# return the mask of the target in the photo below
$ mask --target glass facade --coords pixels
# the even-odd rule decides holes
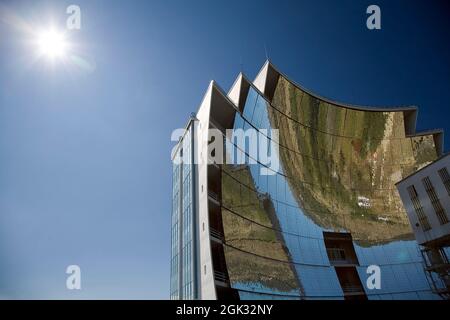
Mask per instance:
[[[173,180],[172,203],[171,254],[171,299],[195,299],[197,293],[195,280],[196,274],[195,242],[194,241],[195,230],[194,191],[194,175],[193,146],[192,142],[193,132],[193,126],[191,122],[184,136],[180,141],[173,162]]]
[[[327,254],[324,238],[324,231],[351,233],[358,262],[356,269],[364,289],[364,294],[370,299],[426,299],[439,298],[432,294],[423,269],[419,248],[413,238],[408,219],[395,186],[396,182],[437,158],[433,135],[406,137],[403,111],[365,111],[334,105],[308,94],[280,76],[276,85],[272,101],[268,101],[250,86],[243,111],[235,114],[233,129],[259,129],[259,145],[264,145],[263,140],[276,143],[277,148],[267,148],[271,157],[279,160],[280,168],[268,175],[261,175],[261,168],[271,171],[270,167],[253,158],[246,145],[226,140],[226,150],[234,155],[235,159],[244,160],[244,164],[222,165],[222,218],[224,237],[224,251],[231,287],[237,290],[241,299],[343,299],[346,295],[341,281]],[[374,264],[380,266],[382,289],[370,290],[366,287],[367,267]],[[276,138],[261,129],[278,129],[280,135]]]
[[[180,298],[179,286],[180,286],[179,272],[180,262],[179,237],[179,226],[180,218],[179,220],[180,200],[180,165],[173,163],[173,179],[172,184],[173,188],[172,203],[171,230],[171,272],[170,297],[175,300]]]

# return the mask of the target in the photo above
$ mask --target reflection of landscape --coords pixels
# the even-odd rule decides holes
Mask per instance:
[[[229,267],[229,273],[233,282],[255,282],[255,280],[264,285],[282,292],[296,291],[300,295],[300,286],[294,270],[288,262],[292,260],[284,243],[281,234],[274,230],[280,230],[277,217],[274,211],[270,198],[260,196],[248,186],[254,186],[253,179],[247,166],[233,166],[223,165],[222,181],[224,191],[222,201],[222,215],[225,239],[228,245],[225,250]],[[258,256],[269,258],[265,259]]]
[[[410,173],[437,158],[433,135],[421,136],[413,138],[405,137],[405,128],[403,112],[364,111],[335,106],[311,96],[280,77],[272,103],[278,110],[268,107],[271,124],[280,130],[280,144],[287,148],[280,148],[280,157],[287,176],[296,178],[290,179],[291,189],[299,203],[316,223],[325,228],[337,230],[344,229],[352,233],[353,238],[362,242],[384,242],[409,236],[411,232],[407,217],[394,184]]]
[[[240,93],[244,98],[240,102],[231,127],[235,129],[279,129],[279,139],[273,142],[279,147],[270,149],[271,157],[279,159],[280,169],[271,175],[260,174],[263,164],[249,160],[248,148],[233,141],[226,141],[246,164],[222,165],[221,182],[221,213],[226,267],[231,287],[238,290],[241,298],[258,299],[264,298],[309,299],[342,299],[355,293],[375,299],[404,298],[413,299],[432,298],[419,256],[417,244],[413,239],[411,229],[395,186],[396,182],[437,158],[434,133],[415,135],[415,108],[375,110],[340,106],[316,97],[295,86],[280,74],[275,77],[269,73],[265,76],[271,81],[269,92],[263,95],[249,83]],[[339,252],[347,244],[335,238],[325,244],[324,231],[337,237],[346,234],[355,250],[353,261],[344,258],[347,270],[338,269],[329,254]],[[385,278],[383,291],[369,292],[357,283],[361,280],[365,284],[366,267],[373,264],[379,265]]]

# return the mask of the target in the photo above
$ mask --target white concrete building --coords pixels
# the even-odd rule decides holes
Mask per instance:
[[[440,157],[440,158],[400,181],[396,185],[405,208],[417,241],[421,245],[426,269],[433,284],[434,290],[444,296],[449,297],[450,285],[448,253],[449,255],[450,251],[450,152]]]
[[[300,87],[267,61],[253,82],[240,73],[227,94],[215,82],[211,82],[196,114],[191,115],[186,127],[175,130],[171,140],[175,142],[172,154],[173,176],[171,226],[171,272],[170,299],[212,299],[227,300],[292,299],[297,300],[354,299],[369,300],[390,299],[432,300],[442,298],[433,291],[422,266],[422,256],[395,186],[399,179],[441,156],[443,136],[442,130],[416,132],[417,106],[385,108],[355,106],[329,100]],[[381,286],[378,290],[367,286],[368,269],[377,264],[382,275]],[[253,152],[248,138],[228,135],[229,130],[233,132],[253,132],[257,139],[258,152]]]
[[[396,184],[418,243],[422,245],[430,244],[443,238],[450,237],[450,225],[449,221],[450,209],[450,152],[435,161],[402,180]]]

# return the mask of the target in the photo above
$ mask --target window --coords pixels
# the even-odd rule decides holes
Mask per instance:
[[[258,96],[257,92],[252,88],[250,88],[248,94],[246,102],[244,108],[243,113],[244,117],[247,121],[251,121],[254,112],[255,106]]]
[[[413,184],[407,188],[408,193],[413,204],[416,214],[419,220],[419,224],[421,225],[423,231],[426,231],[431,229],[428,219],[424,212],[422,207],[416,190]]]
[[[440,169],[438,172],[446,189],[449,196],[450,196],[450,175],[447,169],[447,168],[443,167],[445,168]]]
[[[327,248],[327,253],[329,257],[330,260],[345,261],[346,259],[345,250],[341,248]]]
[[[438,218],[441,225],[448,223],[449,221],[447,217],[444,209],[437,195],[429,177],[425,177],[427,178],[422,179],[422,182],[430,199],[430,200]]]
[[[193,230],[195,224],[195,220],[193,202],[194,197],[193,182],[193,166],[192,155],[193,147],[191,139],[192,130],[192,126],[187,129],[186,136],[179,140],[181,146],[178,151],[178,157],[181,161],[180,165],[174,163],[173,175],[172,244],[171,293],[171,297],[175,299],[192,299],[196,298],[195,278],[195,264]]]

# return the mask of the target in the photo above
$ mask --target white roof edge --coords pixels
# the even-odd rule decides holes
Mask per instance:
[[[268,71],[270,63],[269,60],[266,60],[266,61],[256,77],[253,82],[253,85],[261,92],[265,94],[266,81],[267,79]]]
[[[215,81],[211,80],[204,94],[200,104],[197,110],[197,113],[191,115],[184,128],[185,132],[191,123],[192,121],[197,120],[196,115],[197,115],[199,110],[206,104],[211,104],[212,92],[212,91],[215,86]],[[175,146],[172,150],[171,155],[171,159],[173,160],[177,150],[178,150],[179,146],[179,141],[178,141]]]
[[[237,106],[238,106],[239,102],[241,87],[242,83],[243,75],[244,74],[240,73],[239,74],[234,82],[227,95],[232,102]]]

